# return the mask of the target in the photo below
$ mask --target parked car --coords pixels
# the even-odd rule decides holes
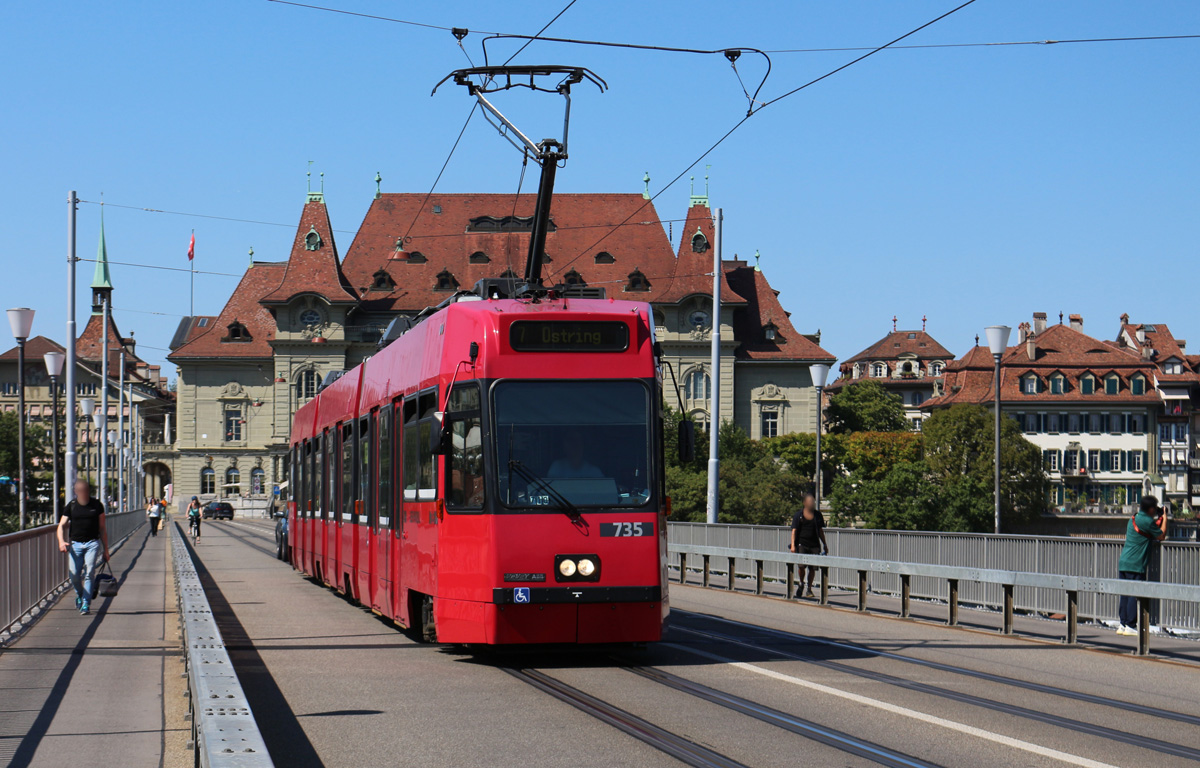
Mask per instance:
[[[202,517],[205,519],[217,519],[234,520],[234,509],[230,503],[214,501],[206,504],[202,511]]]
[[[274,510],[272,514],[276,520],[275,531],[276,553],[277,560],[290,561],[290,549],[287,542],[288,530],[288,525],[287,506]]]

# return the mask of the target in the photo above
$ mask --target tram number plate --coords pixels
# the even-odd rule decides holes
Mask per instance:
[[[630,522],[616,522],[614,523],[601,523],[601,537],[631,537],[654,536],[654,523]]]

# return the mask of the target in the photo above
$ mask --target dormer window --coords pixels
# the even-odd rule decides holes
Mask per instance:
[[[888,376],[888,368],[886,363],[877,362],[871,365],[871,376],[877,378],[882,378]]]
[[[375,291],[391,292],[395,287],[395,282],[386,270],[380,269],[373,274],[372,284],[370,290]]]
[[[774,323],[769,322],[763,326],[763,331],[765,339],[772,342],[776,340],[778,328]]]
[[[1080,392],[1085,395],[1091,395],[1095,393],[1095,388],[1096,382],[1094,377],[1089,374],[1080,378]]]
[[[309,233],[306,234],[305,239],[305,244],[306,250],[313,251],[317,250],[322,246],[323,242],[321,236],[315,229],[315,227],[311,227]]]
[[[611,264],[615,263],[615,257],[610,253],[606,251],[603,251],[596,254],[594,258],[594,264]]]
[[[1169,375],[1179,375],[1183,373],[1182,363],[1178,360],[1174,359],[1170,359],[1163,363],[1163,373]]]
[[[1039,388],[1039,382],[1038,377],[1034,374],[1029,374],[1022,378],[1022,393],[1029,395],[1034,395],[1038,394]]]
[[[459,284],[453,275],[446,269],[444,269],[436,275],[436,281],[435,290],[448,292],[458,290]]]
[[[476,251],[469,256],[469,263],[474,264],[485,264],[490,263],[490,259],[487,254],[481,251]]]
[[[943,374],[944,368],[943,362],[936,361],[931,364],[930,368],[930,372],[932,376],[940,376]]]
[[[564,277],[564,285],[581,286],[587,285],[582,276],[575,269],[571,269]]]
[[[227,327],[227,336],[221,341],[228,342],[248,342],[253,339],[246,326],[236,319]]]
[[[1105,394],[1110,395],[1115,395],[1119,394],[1120,388],[1120,378],[1115,374],[1105,377]]]
[[[861,367],[858,363],[854,363],[852,370],[852,378],[856,379],[860,378],[862,372]]]
[[[1131,393],[1134,395],[1141,395],[1145,394],[1146,388],[1146,381],[1144,377],[1140,375],[1136,375],[1131,378],[1130,385]]]
[[[1065,393],[1065,378],[1061,375],[1053,375],[1050,380],[1050,393],[1060,395]]]
[[[709,249],[709,244],[707,239],[701,231],[697,230],[691,240],[691,248],[694,253],[701,254],[705,253]]]
[[[427,262],[427,258],[419,251],[415,251],[410,253],[407,260],[409,264],[422,264]]]
[[[639,269],[636,269],[628,275],[628,282],[623,291],[630,292],[646,292],[650,290],[651,286],[648,280]]]

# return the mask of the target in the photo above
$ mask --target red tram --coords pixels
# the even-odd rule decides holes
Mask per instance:
[[[296,413],[291,435],[293,501],[289,505],[288,542],[294,567],[432,641],[471,644],[644,642],[659,640],[668,611],[661,377],[649,305],[608,299],[494,299],[464,293],[426,317],[364,363],[342,375]]]

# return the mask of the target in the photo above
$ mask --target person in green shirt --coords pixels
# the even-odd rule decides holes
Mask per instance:
[[[1167,527],[1165,512],[1160,508],[1156,497],[1148,495],[1142,498],[1139,511],[1128,522],[1125,542],[1118,565],[1120,579],[1145,581],[1152,542],[1165,540]],[[1117,633],[1124,635],[1137,635],[1137,597],[1121,596],[1119,604],[1120,626]]]

